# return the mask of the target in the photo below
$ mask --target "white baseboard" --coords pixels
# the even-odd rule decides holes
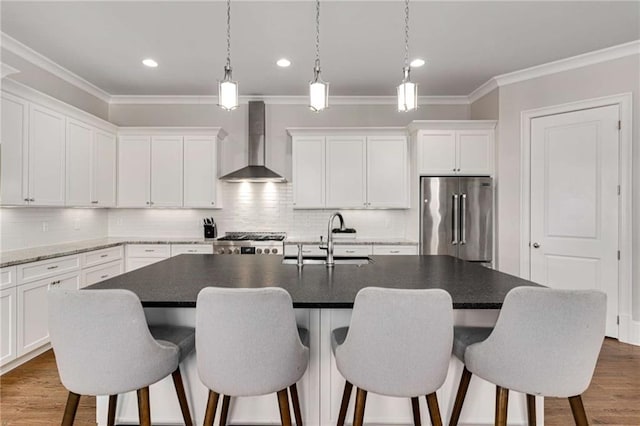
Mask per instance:
[[[49,343],[45,345],[4,365],[0,369],[0,375],[3,375],[8,372],[27,362],[36,357],[51,349],[51,344]]]
[[[619,332],[619,340],[622,342],[634,345],[640,346],[640,321],[636,321],[632,319],[631,315],[626,314],[624,315],[620,315]]]

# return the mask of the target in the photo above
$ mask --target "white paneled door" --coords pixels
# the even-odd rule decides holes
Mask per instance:
[[[619,106],[608,106],[537,118],[533,119],[531,125],[531,237],[530,260],[532,280],[552,288],[573,289],[598,289],[607,293],[607,336],[617,337],[618,291],[618,208]]]

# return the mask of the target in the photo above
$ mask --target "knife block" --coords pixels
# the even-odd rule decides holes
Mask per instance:
[[[217,228],[215,224],[213,225],[203,225],[204,227],[204,238],[207,239],[212,239],[217,237]]]

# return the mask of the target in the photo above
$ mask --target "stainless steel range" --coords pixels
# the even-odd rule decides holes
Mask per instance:
[[[283,250],[283,241],[286,237],[286,233],[276,232],[228,232],[222,237],[216,239],[213,243],[214,254],[282,254]]]

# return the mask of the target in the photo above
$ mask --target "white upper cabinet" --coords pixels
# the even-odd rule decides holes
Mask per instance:
[[[91,126],[75,120],[67,119],[66,126],[66,204],[70,206],[90,206],[91,202],[93,174],[93,141],[94,133]]]
[[[183,164],[184,174],[184,207],[201,208],[210,208],[217,207],[217,188],[218,184],[217,151],[217,145],[216,138],[212,136],[186,136],[184,139],[184,160]]]
[[[63,206],[65,201],[65,116],[47,108],[34,104],[30,104],[29,121],[29,191],[30,204],[42,206]]]
[[[327,136],[326,141],[326,208],[363,208],[367,206],[366,195],[366,137],[358,136]]]
[[[287,129],[292,138],[294,208],[351,208],[355,209],[372,208],[409,208],[409,164],[407,139],[402,128],[363,128],[361,129]]]
[[[367,140],[367,180],[367,206],[374,208],[409,208],[409,191],[408,150],[407,138],[403,136],[369,136]]]
[[[116,161],[117,153],[116,138],[114,134],[109,133],[98,130],[94,133],[94,149],[93,166],[92,205],[102,207],[116,207]]]
[[[3,92],[1,99],[1,132],[0,198],[2,205],[28,205],[28,103],[22,99]]]
[[[118,142],[118,207],[146,207],[150,206],[150,163],[151,138],[148,136],[120,136]]]
[[[415,121],[409,127],[413,129],[418,149],[418,171],[420,175],[492,175],[494,171],[494,130],[496,122],[487,120],[479,120],[475,121]]]
[[[180,136],[153,136],[151,143],[151,207],[178,207],[182,206],[183,177],[183,138]]]
[[[293,186],[294,208],[320,208],[325,206],[325,138],[322,136],[300,136],[293,139],[292,153],[293,161]]]

